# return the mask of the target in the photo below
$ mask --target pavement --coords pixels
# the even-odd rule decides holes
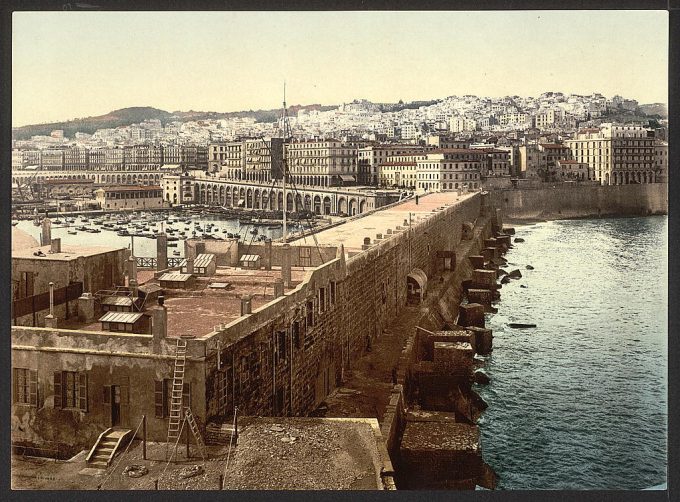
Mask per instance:
[[[316,240],[320,246],[338,246],[342,243],[346,251],[360,251],[362,246],[364,237],[375,239],[377,232],[386,235],[388,228],[393,230],[398,226],[403,226],[405,221],[413,220],[431,215],[434,209],[444,206],[451,206],[475,195],[477,192],[459,195],[455,192],[439,192],[420,196],[417,204],[414,198],[392,207],[379,210],[365,216],[350,220],[340,225],[316,233]]]

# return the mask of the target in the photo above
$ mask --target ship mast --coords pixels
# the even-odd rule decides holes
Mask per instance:
[[[287,192],[286,188],[287,174],[287,143],[290,137],[290,129],[287,114],[286,95],[285,97],[286,85],[284,80],[283,95],[282,126],[282,134],[283,142],[282,140],[283,168],[283,243],[287,242]]]

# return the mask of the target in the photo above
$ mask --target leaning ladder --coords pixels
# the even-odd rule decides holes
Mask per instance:
[[[205,452],[205,446],[197,423],[194,416],[191,411],[190,407],[185,407],[185,416],[191,430],[193,434],[202,457],[204,463],[206,459]]]
[[[167,437],[166,450],[166,460],[168,456],[169,445],[174,442],[176,446],[182,420],[183,391],[187,346],[187,341],[178,337],[176,344],[175,362],[171,393],[170,412]]]

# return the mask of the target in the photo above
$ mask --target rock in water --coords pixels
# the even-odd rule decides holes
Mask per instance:
[[[521,283],[520,288],[527,288],[527,286],[523,284],[522,285]]]
[[[476,383],[485,385],[490,383],[490,379],[488,375],[482,370],[478,370],[476,371],[475,371],[473,376]]]
[[[517,237],[517,238],[514,239],[514,242],[517,243],[522,243],[526,241],[522,238]]]
[[[519,269],[515,269],[508,274],[508,278],[509,277],[513,279],[518,279],[522,278],[522,275]]]
[[[534,270],[534,267],[531,265],[527,265],[526,268],[528,270]]]

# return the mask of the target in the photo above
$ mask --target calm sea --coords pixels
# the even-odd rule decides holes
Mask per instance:
[[[523,277],[502,287],[498,314],[488,315],[487,324],[494,332],[494,350],[485,365],[493,383],[477,389],[490,406],[480,419],[484,458],[499,474],[499,489],[643,489],[667,482],[667,216],[611,219],[557,221],[517,227],[517,237],[526,238],[507,253],[510,269],[519,268]],[[511,322],[536,323],[536,329],[512,329],[506,325]]]

